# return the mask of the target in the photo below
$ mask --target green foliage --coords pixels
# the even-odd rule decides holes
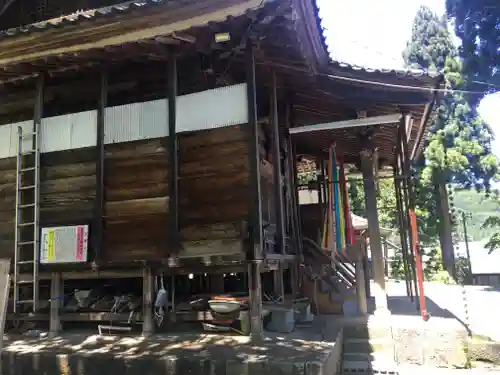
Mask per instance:
[[[379,210],[379,221],[381,226],[387,228],[397,228],[397,216],[395,192],[394,182],[393,179],[381,179],[379,182],[379,187],[377,199],[377,206]],[[363,181],[349,181],[348,192],[351,212],[359,216],[363,217],[367,216],[364,198]]]
[[[427,249],[424,253],[423,260],[424,276],[425,280],[430,281],[434,280],[435,277],[444,270],[443,267],[443,263],[440,249],[437,247]]]
[[[460,54],[464,61],[464,70],[467,76],[482,81],[490,82],[496,85],[500,85],[500,7],[497,0],[446,0],[446,7],[448,16],[454,23],[456,35],[461,39],[461,43]],[[475,95],[470,95],[469,99],[471,103],[478,103],[482,96]],[[486,89],[483,85],[482,89]]]
[[[418,11],[413,24],[411,40],[407,42],[407,46],[403,54],[403,58],[408,67],[412,68],[439,71],[443,70],[447,56],[455,56],[455,47],[447,29],[447,21],[445,17],[439,17],[427,7],[422,6]]]
[[[425,165],[420,172],[423,183],[431,183],[435,181],[437,173],[444,173],[448,181],[460,187],[490,190],[491,181],[498,172],[498,161],[491,151],[491,143],[494,137],[492,131],[480,118],[476,109],[471,107],[462,93],[451,92],[444,94],[436,115],[430,125],[430,133],[428,137],[428,142],[425,152]],[[446,88],[453,90],[463,88],[464,82],[461,77],[461,65],[456,58],[447,58],[445,69]]]
[[[491,229],[495,232],[491,233],[485,246],[485,248],[489,250],[489,254],[490,253],[500,248],[500,198],[497,194],[493,197],[494,202],[493,206],[495,210],[484,222],[481,227],[483,229]]]
[[[455,207],[460,211],[464,211],[468,214],[466,219],[467,231],[469,241],[480,241],[490,237],[495,233],[500,226],[498,225],[493,225],[494,223],[490,217],[497,217],[500,213],[498,205],[493,197],[487,198],[483,192],[478,192],[474,190],[463,189],[455,191],[454,198]],[[462,218],[458,218],[459,224],[456,229],[459,241],[465,241]],[[484,224],[488,219],[488,224]]]
[[[432,281],[437,282],[444,283],[442,284],[452,285],[456,284],[455,280],[453,279],[447,271],[443,270],[442,270],[438,272],[432,277]]]
[[[391,264],[391,278],[397,280],[401,280],[405,278],[404,265],[403,257],[401,251],[399,251],[395,253],[393,260]]]
[[[434,14],[429,8],[422,6],[415,16],[412,36],[403,54],[407,68],[437,69],[444,71],[445,87],[451,91],[444,93],[437,110],[429,122],[429,132],[425,151],[423,156],[415,166],[416,179],[415,186],[421,239],[429,244],[437,242],[440,224],[439,211],[436,205],[436,185],[445,182],[451,182],[457,187],[466,189],[489,190],[491,183],[498,173],[498,161],[491,151],[492,131],[480,118],[475,107],[471,107],[463,94],[452,90],[461,90],[466,88],[462,65],[457,57],[458,53],[455,47],[445,19]]]
[[[468,285],[472,284],[472,275],[470,272],[470,265],[468,259],[465,257],[458,257],[456,260],[457,283],[464,284]]]

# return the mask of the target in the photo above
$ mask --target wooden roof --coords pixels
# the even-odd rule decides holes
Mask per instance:
[[[425,74],[412,74],[393,71],[371,71],[329,61],[315,0],[141,0],[80,12],[35,24],[8,30],[0,34],[0,83],[4,83],[3,96],[26,90],[25,80],[44,72],[54,78],[78,74],[83,75],[96,69],[117,69],[134,64],[149,64],[142,75],[137,68],[129,68],[123,79],[113,90],[118,90],[118,85],[131,85],[137,89],[139,79],[146,80],[156,72],[149,65],[167,60],[172,54],[197,59],[200,54],[213,62],[216,74],[230,76],[230,81],[236,82],[244,80],[243,48],[247,38],[254,37],[257,43],[256,57],[258,81],[265,91],[272,69],[278,76],[279,96],[293,103],[292,114],[292,126],[355,118],[357,110],[366,110],[370,116],[387,114],[401,111],[412,112],[416,119],[410,139],[410,148],[418,145],[433,93],[393,89],[335,78],[342,77],[401,85],[435,88],[439,79]],[[339,132],[296,138],[298,151],[302,153],[319,153],[332,142],[341,139],[346,158],[357,159],[357,133],[353,129]],[[382,157],[394,155],[394,129],[388,126],[377,128],[375,139]],[[196,85],[203,85],[206,74],[198,69],[197,75],[191,71],[184,75]],[[230,32],[231,40],[226,43],[215,43],[214,35],[219,32]],[[258,97],[264,102],[268,101],[264,92]],[[157,71],[162,74],[161,65]]]

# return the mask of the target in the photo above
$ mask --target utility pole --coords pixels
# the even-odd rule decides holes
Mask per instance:
[[[462,211],[463,228],[464,234],[465,245],[466,249],[466,253],[468,264],[469,278],[472,279],[472,271],[470,253],[469,246],[469,242],[467,232],[467,213],[464,211]],[[471,281],[473,280],[468,280]]]

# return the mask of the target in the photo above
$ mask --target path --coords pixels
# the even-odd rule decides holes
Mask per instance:
[[[500,341],[500,326],[497,322],[500,308],[500,289],[483,286],[465,286],[470,328],[476,334],[488,337],[496,341]],[[447,285],[439,283],[430,282],[424,284],[424,289],[427,300],[428,310],[431,316],[446,318],[456,318],[463,322],[467,322],[465,310],[463,289],[461,286]],[[408,302],[406,295],[406,290],[404,282],[397,283],[392,281],[388,283],[388,291],[390,307],[394,314],[409,315],[418,315],[415,306]]]

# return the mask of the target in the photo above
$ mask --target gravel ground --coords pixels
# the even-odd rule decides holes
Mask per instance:
[[[400,366],[398,370],[399,370],[399,375],[438,375],[478,375],[483,374],[500,375],[500,370],[494,369],[486,369],[481,368],[469,369],[454,369],[438,368],[422,366],[413,366],[410,365],[406,366]]]
[[[457,319],[462,323],[470,325],[470,328],[474,334],[488,337],[495,341],[500,341],[500,326],[498,323],[498,310],[500,307],[500,289],[482,286],[467,286],[463,288],[461,286],[447,285],[429,282],[424,285],[425,292],[428,310],[431,316],[444,318]],[[391,281],[388,284],[389,306],[394,314],[409,315],[418,315],[415,305],[411,304],[406,296],[406,290],[404,281],[399,283]],[[466,312],[463,289],[464,290],[468,313],[467,315]]]

